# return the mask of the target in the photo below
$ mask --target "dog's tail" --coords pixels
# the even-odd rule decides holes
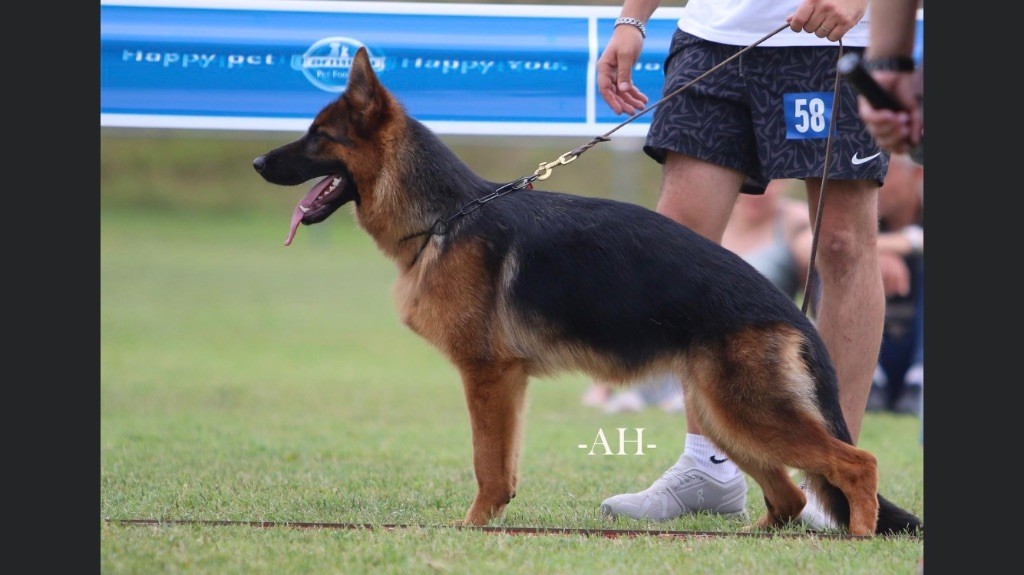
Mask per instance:
[[[921,520],[911,513],[899,507],[878,493],[879,513],[876,525],[875,534],[882,535],[913,534],[918,535],[923,534],[923,525]],[[817,498],[826,514],[838,524],[845,526],[849,524],[850,512],[848,500],[841,490],[827,481],[821,474],[807,474],[806,479],[808,486]]]
[[[823,414],[834,437],[850,445],[855,445],[839,406],[835,374],[823,342],[805,349],[805,357],[810,359],[808,366],[814,378],[818,383],[819,405],[832,407],[823,409]],[[848,527],[850,518],[850,507],[846,495],[837,487],[829,482],[823,475],[808,473],[805,477],[809,489],[815,494],[823,509],[837,524]],[[874,534],[923,534],[923,525],[919,518],[878,494],[879,513]],[[814,335],[808,330],[807,335],[814,341]]]
[[[879,510],[879,515],[875,533],[884,535],[905,533],[908,534],[923,534],[923,525],[920,519],[911,513],[899,507],[886,499],[880,494],[878,494]]]

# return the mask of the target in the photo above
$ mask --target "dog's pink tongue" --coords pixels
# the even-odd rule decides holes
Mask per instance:
[[[316,184],[298,203],[295,207],[292,215],[288,234],[284,244],[286,246],[291,245],[298,227],[305,213],[310,207],[319,194],[328,187],[334,177],[329,175]]]

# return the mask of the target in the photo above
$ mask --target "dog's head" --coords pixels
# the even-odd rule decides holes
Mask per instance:
[[[322,177],[299,202],[294,209],[285,246],[290,244],[300,223],[308,225],[323,221],[348,201],[361,202],[361,193],[368,193],[384,152],[382,146],[376,145],[379,130],[395,112],[393,99],[380,83],[372,68],[366,49],[361,46],[355,55],[345,90],[318,113],[306,132],[301,138],[272,150],[254,159],[253,166],[267,182],[291,186]]]

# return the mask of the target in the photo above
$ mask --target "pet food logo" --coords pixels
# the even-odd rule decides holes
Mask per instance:
[[[293,57],[292,67],[301,71],[312,84],[326,92],[341,92],[346,88],[348,76],[356,51],[365,45],[353,39],[344,37],[328,37],[320,40],[311,45],[303,55]],[[372,68],[378,73],[384,70],[386,59],[382,56],[374,56],[367,46],[368,53]]]

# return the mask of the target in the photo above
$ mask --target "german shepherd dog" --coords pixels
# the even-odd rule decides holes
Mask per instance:
[[[290,245],[298,225],[322,222],[346,202],[353,202],[356,220],[398,268],[393,294],[402,322],[442,351],[459,371],[471,422],[474,470],[479,489],[462,522],[481,526],[501,513],[516,493],[527,379],[572,369],[606,381],[629,382],[655,372],[670,371],[678,377],[703,432],[762,487],[767,513],[747,529],[775,529],[798,517],[807,499],[786,468],[801,469],[828,513],[852,535],[922,531],[921,520],[878,495],[876,457],[854,446],[840,408],[834,367],[815,327],[791,300],[737,255],[664,216],[636,204],[522,188],[463,211],[470,202],[494,193],[500,186],[477,175],[422,123],[413,118],[377,78],[362,47],[354,58],[344,92],[320,111],[302,137],[254,159],[254,168],[268,182],[289,187],[322,177],[296,205],[286,243]]]

